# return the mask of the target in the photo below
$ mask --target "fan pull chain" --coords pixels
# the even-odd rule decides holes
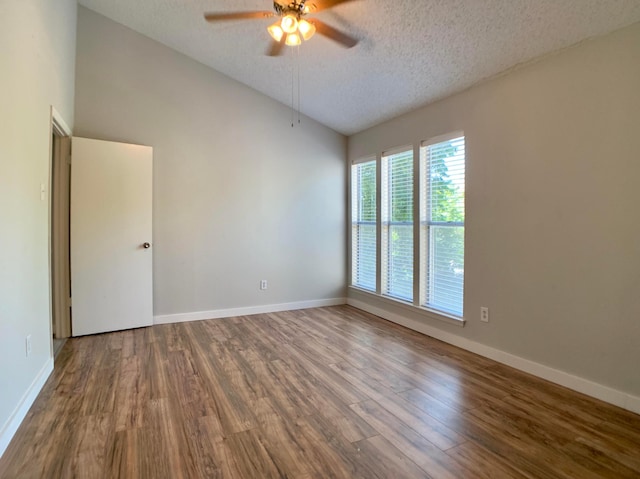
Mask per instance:
[[[295,65],[294,60],[292,57],[291,64],[291,126],[293,129],[294,125],[294,71]]]
[[[300,47],[299,45],[296,47],[297,51],[297,79],[298,101],[297,109],[298,117],[298,124],[300,124],[300,112],[301,108],[300,99],[301,95],[300,94]]]
[[[295,124],[295,117],[297,113],[297,123],[301,124],[300,101],[300,47],[296,46],[295,58],[292,56],[291,63],[291,127],[293,128]],[[296,93],[296,74],[297,76],[297,105],[295,101]]]

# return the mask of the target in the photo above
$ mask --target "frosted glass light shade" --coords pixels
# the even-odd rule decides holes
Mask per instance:
[[[305,41],[309,40],[316,32],[316,27],[311,23],[303,19],[299,21],[298,25],[298,29],[302,37]]]
[[[287,14],[282,18],[281,25],[282,30],[286,33],[291,34],[297,31],[298,25],[298,21],[294,14]]]
[[[301,44],[301,40],[298,34],[296,33],[292,33],[288,34],[285,41],[286,45],[291,46],[296,46]]]
[[[276,42],[280,42],[284,34],[283,30],[280,26],[279,22],[277,22],[267,28],[268,31],[271,36]]]

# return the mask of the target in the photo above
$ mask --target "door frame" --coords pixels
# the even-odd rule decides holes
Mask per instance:
[[[69,201],[60,201],[60,197],[64,196],[69,197],[70,189],[70,150],[72,131],[57,110],[51,105],[50,118],[50,137],[48,188],[49,193],[48,230],[49,267],[50,287],[50,311],[49,332],[51,357],[55,357],[53,338],[62,339],[71,337],[69,237],[69,216],[70,212]],[[66,167],[61,171],[61,165]]]

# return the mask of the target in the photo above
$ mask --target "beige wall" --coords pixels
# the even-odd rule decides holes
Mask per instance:
[[[465,329],[419,315],[406,314],[420,323],[604,385],[640,397],[640,220],[638,215],[640,189],[640,23],[613,34],[587,42],[452,97],[350,137],[348,158],[352,159],[456,130],[465,131],[467,150],[467,196],[465,302]],[[349,296],[383,308],[382,303],[361,293],[350,291]],[[491,323],[479,322],[480,306],[490,307]],[[403,312],[386,306],[387,311]]]
[[[76,90],[76,135],[150,145],[154,147],[154,315],[166,315],[341,297],[345,297],[345,172],[346,138],[305,117],[301,125],[291,129],[289,108],[162,45],[82,7],[79,11]],[[259,291],[259,280],[268,279],[269,289]],[[288,79],[283,69],[283,86]]]
[[[49,202],[40,200],[40,183],[49,183],[50,105],[54,106],[69,126],[73,123],[75,40],[77,7],[75,0],[3,0],[0,4],[0,108],[3,119],[0,135],[0,451],[3,447],[24,398],[29,395],[31,384],[46,376],[51,363],[51,332],[49,311],[48,232],[48,216]],[[30,334],[32,338],[32,354],[26,358],[25,337]]]

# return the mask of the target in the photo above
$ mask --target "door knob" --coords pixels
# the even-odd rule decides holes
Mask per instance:
[[[151,244],[148,242],[143,243],[142,247],[146,249],[150,248]]]

